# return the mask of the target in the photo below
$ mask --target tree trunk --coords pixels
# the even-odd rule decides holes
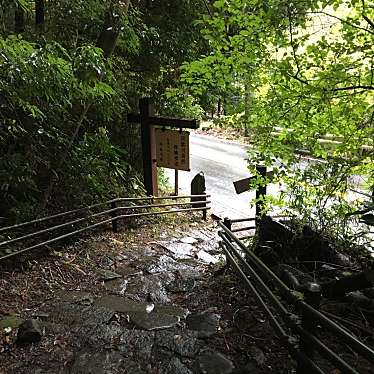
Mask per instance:
[[[45,7],[44,0],[35,0],[35,23],[37,27],[43,27],[45,20]]]
[[[107,58],[112,54],[115,48],[121,31],[122,25],[122,17],[119,17],[115,8],[121,3],[121,10],[122,14],[126,14],[129,6],[130,0],[120,2],[117,0],[113,0],[107,12],[103,26],[97,41],[97,47],[101,48],[104,52],[104,56]]]
[[[18,5],[17,4],[15,11],[15,31],[17,34],[21,33],[25,31],[25,13],[23,9]]]

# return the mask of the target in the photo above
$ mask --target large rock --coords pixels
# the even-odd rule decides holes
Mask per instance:
[[[191,278],[200,278],[201,276],[200,272],[193,267],[193,266],[182,263],[175,260],[171,256],[162,255],[155,264],[154,262],[147,266],[146,270],[151,273],[178,272],[187,276]]]
[[[194,246],[188,243],[182,242],[175,242],[171,241],[173,242],[161,242],[160,244],[170,252],[172,257],[175,259],[180,259],[191,258],[194,254],[194,250],[195,250]]]
[[[96,272],[100,281],[108,281],[116,279],[121,278],[121,275],[110,270],[104,269],[97,269]]]
[[[155,339],[155,333],[150,331],[132,330],[127,329],[122,326],[114,324],[108,325],[85,325],[74,331],[76,336],[75,341],[78,347],[82,349],[97,350],[103,350],[109,347],[120,352],[122,356],[138,360],[142,362],[150,360]]]
[[[264,353],[261,349],[256,346],[252,346],[250,347],[249,348],[249,352],[252,358],[256,363],[257,365],[261,367],[262,366],[265,364],[266,358]]]
[[[161,370],[161,374],[193,374],[192,371],[187,368],[177,357],[173,357]]]
[[[167,330],[165,331],[161,331],[156,333],[156,337],[155,342],[156,347],[164,349],[177,354],[182,357],[187,357],[192,358],[196,356],[199,352],[202,346],[202,342],[194,335],[190,333],[186,334],[186,333],[174,330],[174,331]]]
[[[186,292],[190,292],[195,288],[196,282],[193,278],[178,278],[168,284],[167,284],[166,288],[169,292],[176,293]]]
[[[38,321],[33,319],[30,319],[25,321],[20,325],[18,329],[17,338],[16,342],[18,346],[25,346],[29,344],[40,342],[40,341],[42,337],[42,331],[40,325]]]
[[[233,363],[227,358],[223,355],[217,352],[207,352],[198,357],[195,363],[195,374],[229,374],[233,372],[234,368]]]
[[[188,315],[186,319],[187,327],[190,330],[197,331],[199,337],[204,338],[209,337],[217,333],[219,327],[220,315],[206,311],[202,313],[197,313]]]
[[[22,324],[23,320],[17,316],[12,315],[8,315],[10,316],[0,317],[0,331],[1,331],[6,328],[16,329],[17,328]]]
[[[165,287],[166,284],[174,279],[174,274],[166,272],[162,274],[153,274],[145,276],[134,277],[129,280],[128,285],[126,292],[126,297],[139,300],[146,301],[152,301],[157,303],[165,304],[171,302],[167,294]]]
[[[53,303],[48,305],[42,310],[36,313],[46,315],[45,319],[49,322],[59,324],[65,324],[69,326],[80,324],[104,324],[109,322],[114,317],[114,313],[111,309],[99,306],[91,306],[61,302]]]
[[[161,313],[153,312],[149,313],[145,312],[146,313],[135,313],[131,316],[131,320],[138,328],[150,331],[170,328],[176,325],[181,321],[179,316],[170,315]]]
[[[138,364],[131,360],[123,357],[120,352],[112,351],[97,352],[87,351],[83,351],[77,355],[71,368],[68,374],[112,374],[121,372],[135,374],[144,374]]]

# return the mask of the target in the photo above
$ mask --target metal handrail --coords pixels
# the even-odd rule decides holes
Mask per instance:
[[[49,216],[36,219],[30,221],[24,222],[10,226],[0,228],[0,232],[2,232],[27,226],[32,224],[44,222],[45,221],[63,217],[67,215],[83,212],[97,207],[106,205],[117,202],[124,201],[138,201],[151,200],[149,201],[156,200],[167,200],[171,199],[172,200],[196,197],[207,198],[211,195],[185,195],[183,196],[174,196],[156,197],[152,196],[131,198],[117,198],[85,207],[78,208],[70,211],[63,212]]]
[[[296,344],[292,338],[288,335],[286,333],[284,329],[274,315],[270,310],[266,304],[264,300],[253,285],[250,279],[245,274],[241,269],[239,265],[235,260],[228,249],[224,247],[226,246],[230,247],[232,245],[225,242],[224,246],[222,246],[223,249],[230,262],[236,269],[247,286],[253,293],[255,297],[259,303],[262,310],[269,317],[270,323],[274,329],[278,337],[284,342],[292,356],[299,361],[302,361],[309,369],[308,373],[325,374],[313,361],[299,350],[296,346]]]
[[[183,212],[198,211],[205,211],[209,209],[209,207],[201,207],[197,208],[181,209],[171,211],[171,210],[156,212],[135,213],[131,214],[119,215],[114,218],[107,219],[105,220],[88,226],[48,240],[18,251],[1,256],[0,257],[0,261],[10,258],[29,251],[48,245],[86,231],[91,230],[95,228],[111,222],[114,220],[126,218],[137,217],[160,215],[175,213]]]
[[[151,205],[144,205],[132,206],[118,207],[110,209],[77,219],[57,225],[41,230],[24,235],[23,236],[7,240],[0,243],[0,247],[15,243],[16,242],[31,238],[39,235],[45,233],[57,230],[67,226],[73,225],[82,222],[86,221],[89,219],[107,214],[114,213],[121,210],[130,209],[141,209],[154,208],[174,206],[183,206],[187,204],[192,205],[201,204],[201,201],[182,203],[159,204]],[[204,201],[204,205],[206,203],[210,203],[210,201]]]
[[[279,289],[284,297],[289,303],[298,307],[308,318],[312,318],[318,323],[322,325],[338,336],[345,343],[355,351],[367,359],[369,362],[374,363],[374,351],[344,329],[307,303],[296,296],[288,286],[281,280],[251,251],[237,238],[235,234],[220,221],[217,223],[222,230],[219,234],[223,241],[221,245],[231,263],[235,262],[234,266],[242,278],[248,278],[235,261],[234,257],[231,255],[230,250],[241,263],[259,288],[263,295],[265,295],[282,318],[285,324],[310,343],[323,355],[345,373],[357,374],[356,370],[338,356],[330,349],[326,346],[313,334],[303,328],[293,314],[289,313],[273,292],[268,287],[262,279],[257,273],[248,263],[239,252],[239,250],[246,254],[249,261],[253,263],[259,271]],[[274,315],[271,319],[271,324],[279,334],[279,329],[273,320]],[[257,293],[257,289],[255,295],[258,300]],[[253,286],[249,288],[253,291]],[[260,302],[261,307],[263,307],[262,303]],[[263,308],[267,315],[266,309]],[[239,247],[236,250],[235,246]]]

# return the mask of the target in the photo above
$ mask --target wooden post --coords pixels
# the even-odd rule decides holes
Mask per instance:
[[[230,220],[227,216],[226,218],[225,216],[223,224],[231,231],[232,227],[232,225],[231,218]]]
[[[128,114],[127,118],[128,122],[141,123],[141,135],[143,158],[144,185],[148,195],[151,196],[158,196],[157,164],[156,153],[155,130],[154,126],[157,126],[177,128],[181,130],[186,128],[197,129],[200,124],[198,120],[193,120],[165,117],[155,116],[152,103],[150,98],[144,98],[139,101],[140,114]]]
[[[175,196],[178,196],[179,192],[178,194],[179,186],[179,178],[178,171],[179,170],[175,169],[175,190],[174,192]]]
[[[196,175],[193,179],[191,183],[191,195],[203,195],[206,193],[205,178],[204,174],[205,173],[201,172],[200,173]],[[192,197],[191,200],[192,202],[197,201],[201,201],[201,204],[194,204],[193,208],[194,207],[205,207],[206,209],[207,204],[206,203],[206,197]],[[207,218],[207,210],[205,209],[203,211],[203,219],[206,220]]]
[[[154,128],[151,123],[150,118],[154,113],[153,106],[149,98],[142,98],[139,103],[140,114],[141,132],[141,136],[143,156],[144,185],[148,196],[158,196],[157,166],[155,140],[155,133]]]

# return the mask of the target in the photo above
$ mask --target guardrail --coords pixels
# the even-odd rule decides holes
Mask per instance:
[[[325,330],[335,335],[354,352],[367,360],[374,366],[374,351],[346,330],[318,310],[321,298],[321,287],[315,283],[309,283],[305,286],[303,298],[293,291],[237,237],[231,228],[226,226],[224,222],[218,220],[219,234],[222,240],[220,244],[227,258],[227,263],[231,265],[257,300],[259,305],[267,316],[271,325],[280,339],[298,364],[297,374],[312,373],[325,373],[316,363],[314,355],[316,351],[344,373],[357,374],[359,372],[325,344],[321,340],[316,334],[317,325],[323,326]],[[271,284],[279,293],[282,299],[270,288]],[[289,312],[296,309],[297,313]],[[232,221],[226,219],[226,223]]]
[[[34,220],[0,228],[0,235],[10,237],[6,240],[0,242],[0,261],[23,254],[39,248],[45,247],[51,244],[87,231],[109,224],[111,224],[113,232],[118,232],[118,220],[131,218],[172,214],[184,212],[199,211],[203,211],[203,219],[206,219],[206,213],[209,208],[210,201],[208,199],[211,195],[203,194],[198,195],[154,197],[153,196],[132,198],[118,198],[104,202],[60,213],[46,217],[39,218]],[[37,224],[43,224],[47,226],[42,229],[33,229]],[[164,200],[171,200],[174,202],[168,203],[155,203]],[[25,229],[31,227],[31,231],[25,234]],[[156,211],[146,211],[154,208],[161,209]],[[93,213],[92,210],[100,208],[100,211]],[[139,205],[138,203],[144,201],[149,203]],[[164,208],[178,208],[164,210]],[[118,205],[125,202],[127,205]],[[187,199],[188,201],[176,202]],[[84,224],[84,228],[78,226]],[[83,217],[76,217],[83,214]],[[60,220],[57,224],[55,220]],[[55,235],[50,235],[53,231]],[[23,244],[24,248],[19,248]],[[109,205],[110,209],[106,209]]]
[[[317,142],[320,143],[323,148],[328,151],[332,151],[344,143],[344,136],[337,136],[333,134],[323,134],[316,139]],[[361,154],[368,154],[373,152],[374,148],[373,144],[373,140],[369,138],[365,140],[367,144],[361,145]],[[271,136],[280,136],[282,133],[291,134],[296,130],[290,128],[274,127],[272,133],[271,131]]]

